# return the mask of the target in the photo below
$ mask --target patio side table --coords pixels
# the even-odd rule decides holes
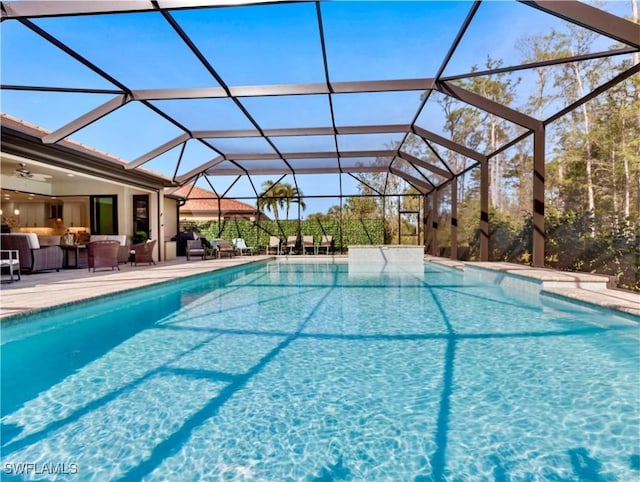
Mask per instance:
[[[64,250],[63,268],[67,269],[71,268],[80,269],[79,261],[80,255],[80,250],[86,250],[86,245],[80,244],[75,244],[73,245],[63,245],[59,246]],[[74,263],[75,264],[71,265],[69,259],[69,254],[72,252],[74,255]]]

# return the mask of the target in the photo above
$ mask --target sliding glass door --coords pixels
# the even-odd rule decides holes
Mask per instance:
[[[117,199],[117,195],[100,195],[98,196],[90,196],[90,216],[91,234],[118,234]]]

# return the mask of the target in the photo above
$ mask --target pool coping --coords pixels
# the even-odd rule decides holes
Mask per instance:
[[[32,282],[23,287],[19,286],[18,282],[9,289],[0,289],[0,323],[4,324],[18,322],[22,318],[47,310],[62,308],[95,299],[108,297],[186,279],[207,275],[212,273],[272,260],[275,256],[244,256],[219,260],[212,260],[166,263],[160,263],[155,266],[128,269],[124,265],[122,271],[81,272],[67,271],[67,276],[56,277],[57,273],[43,274],[43,283],[37,283],[38,274],[22,276],[33,276]]]
[[[18,281],[0,291],[0,319],[2,323],[37,312],[71,305],[79,302],[130,291],[176,280],[198,276],[234,267],[272,260],[283,262],[310,263],[322,262],[346,264],[348,257],[337,255],[297,256],[271,256],[261,255],[230,258],[222,260],[185,261],[181,260],[160,263],[156,266],[131,268],[124,265],[122,271],[89,273],[85,271],[66,270],[60,273],[45,273],[22,276],[27,282]],[[540,295],[573,301],[590,306],[605,308],[640,318],[640,294],[606,288],[606,277],[584,273],[571,273],[500,262],[464,262],[426,255],[425,261],[462,271],[481,270],[523,280],[540,285]]]

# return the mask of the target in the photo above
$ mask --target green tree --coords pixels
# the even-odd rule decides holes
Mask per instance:
[[[262,186],[263,190],[259,195],[257,203],[259,210],[270,210],[273,214],[275,219],[279,220],[279,209],[283,208],[284,206],[283,198],[281,196],[281,186],[279,183],[275,183],[271,180],[266,180]]]
[[[303,210],[307,208],[303,198],[303,193],[296,187],[288,183],[279,182],[275,183],[271,180],[267,180],[262,185],[263,191],[259,194],[258,203],[258,207],[261,209],[265,208],[273,212],[275,219],[279,220],[279,209],[285,209],[285,219],[288,219],[291,205],[295,203]]]
[[[343,217],[349,219],[372,219],[380,216],[380,208],[375,198],[369,197],[352,197],[347,198],[343,207]]]
[[[288,183],[280,183],[280,188],[278,192],[279,195],[282,196],[282,203],[285,209],[285,218],[289,219],[290,208],[292,204],[298,204],[299,209],[306,209],[306,205],[302,199],[303,195],[301,191],[296,187]],[[300,216],[300,211],[298,211],[298,219]]]
[[[307,219],[313,221],[319,221],[319,222],[332,220],[333,221],[340,220],[340,210],[341,212],[340,206],[334,205],[329,208],[326,213],[313,213],[307,216]]]

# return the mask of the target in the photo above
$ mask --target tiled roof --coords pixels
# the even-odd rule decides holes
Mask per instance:
[[[194,214],[199,213],[205,213],[218,212],[218,198],[216,194],[210,191],[195,186],[185,185],[173,191],[173,195],[185,198],[188,194],[189,197],[185,203],[180,209]],[[221,213],[240,213],[255,214],[256,208],[250,204],[244,203],[234,199],[222,198],[220,202]],[[266,217],[263,212],[260,217]]]

